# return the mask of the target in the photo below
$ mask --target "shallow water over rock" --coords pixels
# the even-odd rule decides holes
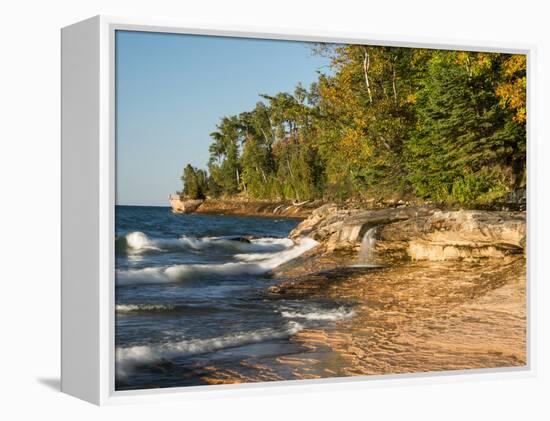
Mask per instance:
[[[349,268],[333,269],[292,279],[269,289],[273,299],[345,299],[353,302],[354,316],[327,327],[300,330],[291,338],[300,350],[285,358],[255,360],[256,371],[252,377],[239,370],[229,373],[212,372],[207,377],[209,383],[217,383],[229,378],[240,382],[291,373],[291,378],[300,379],[342,376],[364,375],[521,366],[526,364],[525,261],[522,257],[509,257],[501,261],[487,260],[476,262],[421,262],[404,264],[398,267],[370,268],[355,271]]]

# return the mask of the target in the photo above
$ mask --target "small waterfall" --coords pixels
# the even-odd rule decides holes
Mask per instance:
[[[368,230],[364,235],[361,244],[358,256],[358,263],[371,263],[374,256],[374,248],[376,244],[376,240],[375,235],[378,227],[373,227]]]

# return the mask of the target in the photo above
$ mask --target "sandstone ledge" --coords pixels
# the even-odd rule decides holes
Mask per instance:
[[[526,245],[526,223],[525,212],[482,211],[473,210],[443,211],[429,207],[402,207],[373,210],[354,210],[344,209],[328,204],[316,210],[291,233],[290,238],[305,236],[313,238],[321,243],[321,249],[326,252],[342,250],[358,251],[363,237],[368,230],[374,229],[375,247],[374,252],[378,259],[384,261],[392,261],[399,259],[441,261],[486,258],[499,258],[512,254],[524,253]]]

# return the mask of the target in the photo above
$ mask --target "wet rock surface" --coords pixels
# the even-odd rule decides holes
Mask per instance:
[[[486,259],[475,261],[410,262],[394,267],[363,268],[330,266],[335,262],[318,257],[317,264],[324,269],[311,273],[292,272],[294,276],[266,291],[266,299],[280,300],[291,299],[336,299],[353,306],[354,316],[322,327],[302,330],[289,339],[297,349],[287,355],[275,357],[252,356],[244,359],[240,367],[229,369],[211,366],[202,379],[209,384],[232,383],[290,379],[306,379],[349,376],[428,372],[478,368],[517,367],[526,365],[526,298],[525,259],[521,256],[510,256],[503,259]]]
[[[344,297],[356,302],[356,316],[351,320],[342,322],[341,327],[332,332],[328,330],[321,332],[300,332],[294,339],[315,349],[316,343],[312,336],[324,335],[323,345],[328,345],[347,360],[347,365],[340,372],[345,375],[397,373],[491,367],[520,366],[526,364],[525,303],[525,260],[521,257],[509,257],[504,259],[476,262],[418,262],[395,267],[374,269],[349,276],[306,278],[280,285],[270,293],[278,295]]]

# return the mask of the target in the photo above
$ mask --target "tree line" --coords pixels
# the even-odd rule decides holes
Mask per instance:
[[[452,51],[359,45],[337,45],[321,44],[315,46],[314,52],[330,58],[331,71],[326,74],[320,73],[317,81],[307,88],[298,83],[293,93],[283,92],[272,95],[262,95],[254,108],[236,115],[223,117],[211,135],[210,156],[206,171],[187,165],[184,170],[182,196],[192,198],[244,196],[259,199],[304,201],[315,199],[334,200],[413,197],[445,203],[472,205],[489,203],[526,184],[526,56],[497,53]]]

